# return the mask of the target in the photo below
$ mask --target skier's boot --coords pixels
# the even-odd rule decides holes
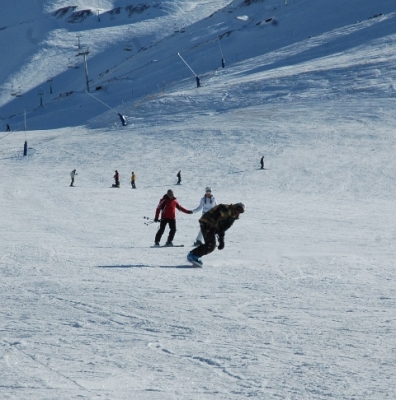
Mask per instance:
[[[172,247],[173,245],[174,244],[170,241],[167,241],[165,244],[166,247]]]
[[[154,247],[160,247],[160,243],[159,242],[155,242]]]

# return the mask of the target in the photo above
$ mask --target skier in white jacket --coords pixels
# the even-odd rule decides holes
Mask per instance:
[[[218,204],[215,198],[212,194],[211,186],[207,186],[205,190],[205,195],[201,198],[199,206],[195,209],[194,208],[193,213],[195,213],[201,210],[202,208],[202,215],[204,214]],[[194,244],[194,246],[199,246],[203,244],[203,236],[201,230],[200,230],[198,235]]]

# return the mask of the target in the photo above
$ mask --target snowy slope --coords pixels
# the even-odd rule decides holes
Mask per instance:
[[[395,31],[396,5],[393,1],[290,1],[252,1],[170,2],[151,19],[142,14],[136,24],[129,24],[125,8],[110,21],[105,12],[139,2],[127,1],[72,2],[80,9],[101,10],[103,29],[95,28],[97,14],[75,25],[50,14],[71,4],[63,1],[39,2],[21,8],[12,24],[39,18],[41,28],[29,22],[39,41],[33,46],[22,33],[8,49],[14,68],[1,70],[0,116],[16,131],[0,134],[0,277],[0,396],[5,399],[256,399],[394,399],[396,295],[395,291],[396,221],[394,216],[395,190]],[[203,269],[191,268],[185,258],[197,234],[199,215],[178,214],[175,242],[185,244],[184,248],[151,249],[157,225],[144,225],[144,216],[152,217],[159,200],[170,187],[186,209],[196,208],[206,186],[211,185],[218,201],[225,203],[246,202],[247,210],[226,234],[225,249],[203,257]],[[93,95],[105,105],[85,94],[82,69],[67,69],[68,56],[74,52],[78,32],[93,52],[88,60]],[[123,50],[132,37],[150,45],[142,52]],[[177,55],[179,51],[202,78],[202,87],[196,89],[194,77]],[[8,94],[11,83],[28,87],[19,98]],[[115,169],[121,172],[121,189],[111,189]],[[220,68],[219,34],[232,31],[220,39],[227,68]],[[187,23],[185,33],[174,33],[175,21]],[[129,180],[132,170],[137,174],[137,190],[131,190]],[[77,168],[76,188],[69,188],[71,170]],[[37,89],[45,88],[44,107],[39,107]],[[128,116],[128,125],[122,128],[116,110]],[[46,50],[54,56],[41,61],[33,59]],[[182,169],[182,186],[176,186],[176,172]],[[28,131],[23,133],[23,110],[26,110]],[[28,157],[21,155],[25,139],[29,145]],[[52,98],[46,78],[54,76]],[[259,170],[259,159],[265,154],[265,171]]]

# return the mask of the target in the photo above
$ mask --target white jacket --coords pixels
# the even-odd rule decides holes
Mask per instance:
[[[200,201],[200,202],[199,206],[195,209],[193,211],[194,214],[202,209],[202,214],[204,214],[218,204],[214,196],[212,194],[210,198],[209,198],[205,195]]]
[[[76,177],[74,176],[78,174],[73,170],[70,174],[71,178],[72,178]]]

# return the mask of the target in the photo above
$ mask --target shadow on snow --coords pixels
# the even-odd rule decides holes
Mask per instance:
[[[161,266],[137,264],[136,265],[132,264],[130,265],[109,265],[97,266],[97,268],[110,269],[117,269],[138,268],[159,268],[180,269],[186,269],[197,268],[189,264],[180,265]]]

